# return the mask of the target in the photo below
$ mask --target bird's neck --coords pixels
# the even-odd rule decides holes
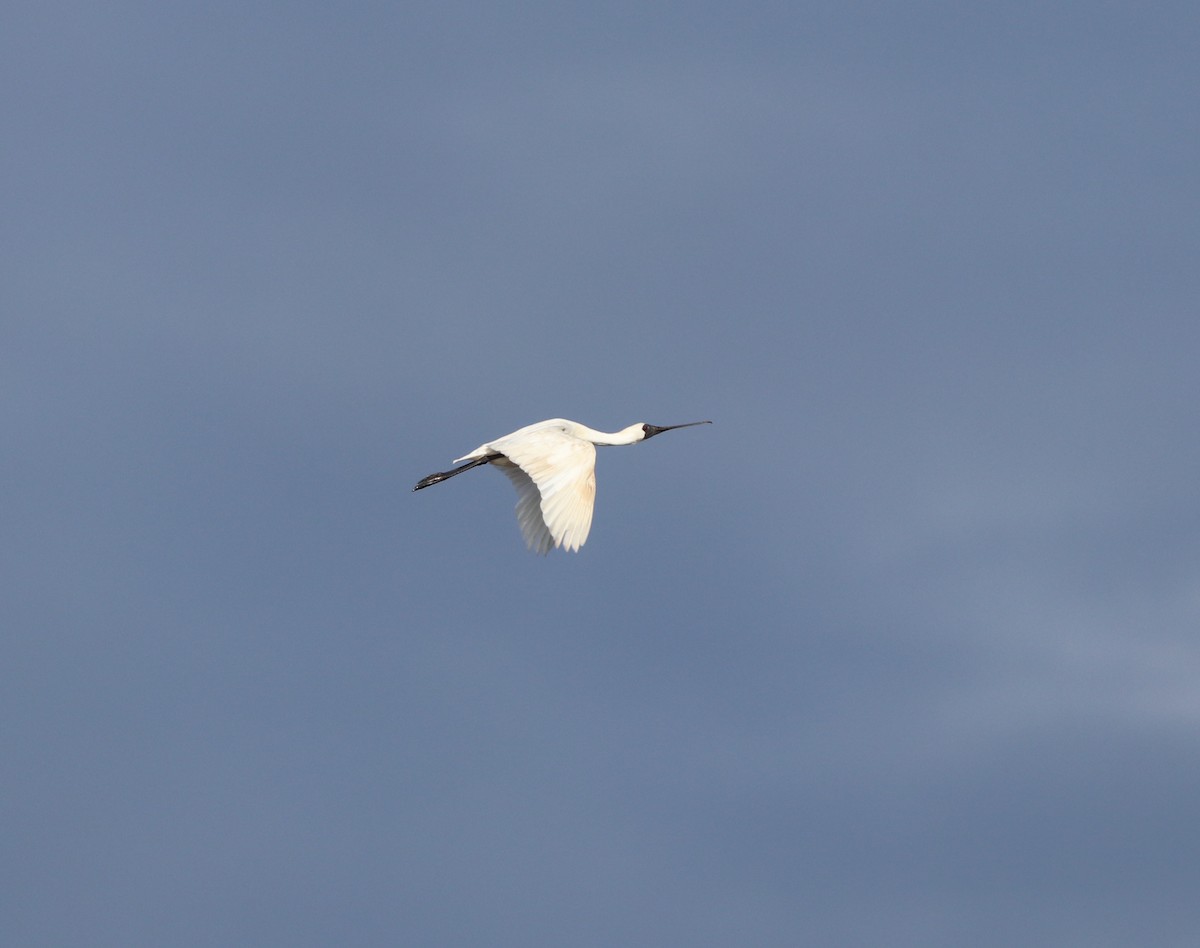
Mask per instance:
[[[594,444],[604,446],[629,445],[641,440],[644,435],[644,431],[641,424],[635,424],[616,432],[612,433],[597,431],[593,429],[588,429],[588,437]]]

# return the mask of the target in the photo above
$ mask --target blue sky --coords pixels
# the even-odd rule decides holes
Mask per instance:
[[[801,4],[405,5],[57,3],[11,11],[0,44],[5,123],[2,308],[0,750],[0,928],[23,945],[1194,945],[1200,927],[1200,500],[1200,350],[1199,15],[1192,4]],[[714,425],[599,453],[596,523],[582,553],[536,558],[523,550],[508,481],[485,469],[415,495],[411,484],[484,441],[554,415],[604,429],[713,419]]]

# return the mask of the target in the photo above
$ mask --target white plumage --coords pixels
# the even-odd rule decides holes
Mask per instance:
[[[516,509],[518,523],[529,549],[544,555],[555,547],[575,552],[584,544],[590,531],[595,497],[595,445],[621,445],[637,443],[667,430],[710,423],[706,421],[661,427],[638,422],[614,433],[602,432],[572,421],[557,418],[536,423],[482,445],[454,462],[465,462],[450,471],[432,474],[420,481],[413,490],[420,490],[477,466],[489,463],[499,468],[513,484],[518,494]]]

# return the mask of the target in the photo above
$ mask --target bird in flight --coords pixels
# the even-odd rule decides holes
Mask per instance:
[[[483,445],[453,462],[466,462],[448,471],[432,474],[420,480],[412,490],[421,490],[478,466],[489,464],[500,469],[515,486],[518,496],[516,515],[525,541],[532,551],[545,556],[553,547],[575,552],[585,543],[590,530],[594,506],[596,445],[626,445],[638,443],[668,430],[712,423],[708,421],[666,426],[636,423],[614,433],[602,432],[572,421],[556,418],[532,424]]]

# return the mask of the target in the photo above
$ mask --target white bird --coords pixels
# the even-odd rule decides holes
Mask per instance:
[[[467,462],[448,471],[429,475],[416,484],[414,491],[436,484],[472,468],[490,463],[501,470],[513,484],[518,494],[516,509],[517,519],[528,547],[542,556],[556,547],[575,552],[584,544],[590,531],[595,494],[595,445],[626,445],[640,442],[668,430],[711,423],[707,421],[667,426],[636,423],[614,433],[602,432],[572,421],[556,418],[530,425],[479,447],[453,462]]]

